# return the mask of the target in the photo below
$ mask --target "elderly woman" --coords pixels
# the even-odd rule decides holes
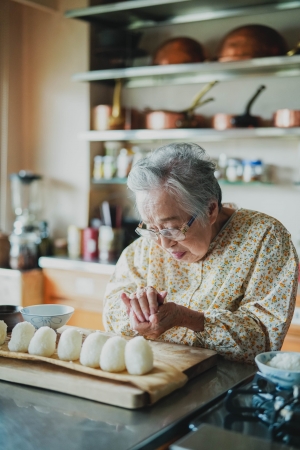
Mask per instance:
[[[234,209],[231,205],[222,204],[221,190],[214,175],[215,165],[207,159],[204,150],[194,144],[172,144],[160,148],[134,166],[128,178],[128,187],[134,193],[141,221],[136,231],[141,237],[124,250],[117,264],[115,272],[107,288],[104,315],[105,329],[128,335],[140,334],[146,338],[212,349],[230,359],[253,363],[254,356],[261,352],[280,349],[290,324],[294,309],[296,293],[298,260],[290,235],[281,223],[265,214],[244,209]]]

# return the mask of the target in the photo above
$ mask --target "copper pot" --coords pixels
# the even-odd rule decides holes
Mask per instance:
[[[273,116],[274,124],[275,127],[288,128],[295,127],[299,127],[300,125],[300,110],[299,110],[280,109],[275,112]]]
[[[190,38],[184,37],[177,37],[169,40],[163,43],[156,51],[154,56],[153,63],[155,65],[182,64],[186,63],[203,62],[205,58],[203,48],[201,44],[195,40]]]
[[[198,107],[209,102],[213,100],[213,98],[202,100],[203,96],[218,82],[214,81],[205,86],[196,96],[193,100],[192,105],[184,110],[178,112],[174,111],[163,110],[155,111],[146,111],[145,121],[147,129],[153,129],[157,130],[162,129],[185,128],[195,128],[199,127],[204,126],[205,120],[203,116],[194,114],[194,110]]]
[[[245,113],[241,115],[231,115],[227,114],[219,113],[214,116],[212,120],[212,127],[218,130],[224,130],[230,128],[246,128],[259,127],[261,123],[261,118],[258,116],[253,116],[249,113],[254,102],[260,94],[265,88],[262,84],[258,89],[254,95],[250,99],[246,106]]]
[[[240,60],[244,60],[254,58],[285,55],[288,49],[284,38],[275,30],[269,27],[262,25],[246,25],[233,30],[227,34],[221,43],[218,53],[218,60],[222,62],[226,62]]]
[[[186,117],[186,115],[182,112],[178,112],[163,110],[159,110],[155,111],[146,111],[146,128],[156,130],[166,129],[187,128],[195,128],[203,126],[204,120],[203,116],[199,115],[194,115],[190,118]]]

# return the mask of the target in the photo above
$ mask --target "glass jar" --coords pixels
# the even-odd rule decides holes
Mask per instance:
[[[10,253],[9,264],[12,269],[22,270],[26,270],[36,268],[38,265],[38,250],[39,238],[35,232],[27,232],[25,231],[20,234],[12,233],[9,238],[10,242]]]
[[[98,180],[103,178],[103,157],[98,155],[94,157],[93,177],[93,179]]]
[[[70,258],[78,258],[81,256],[82,252],[82,229],[81,229],[74,225],[70,225],[68,228],[67,236],[67,240],[68,254]]]
[[[110,179],[114,177],[116,170],[115,158],[112,156],[107,155],[103,157],[103,175],[105,179]]]
[[[243,165],[241,160],[233,158],[229,158],[227,161],[226,176],[227,180],[231,182],[241,181],[243,174]]]
[[[262,181],[264,170],[264,166],[262,161],[260,160],[243,160],[243,181],[245,182],[249,182]]]

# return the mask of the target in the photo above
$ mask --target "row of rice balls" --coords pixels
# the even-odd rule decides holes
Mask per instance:
[[[57,355],[60,360],[70,361],[75,361],[79,359],[81,364],[88,367],[97,368],[110,372],[120,372],[127,369],[128,373],[135,375],[142,375],[152,370],[153,366],[153,353],[149,344],[143,337],[139,336],[128,341],[119,336],[109,337],[98,331],[94,332],[87,336],[82,346],[82,335],[78,330],[70,328],[64,331],[61,335],[57,349]],[[56,332],[49,327],[45,326],[40,328],[36,331],[33,325],[28,322],[20,322],[13,328],[11,338],[8,345],[9,350],[13,352],[27,352],[32,355],[50,357],[54,354],[56,347]],[[4,343],[7,335],[7,327],[4,321],[0,321],[0,345]]]

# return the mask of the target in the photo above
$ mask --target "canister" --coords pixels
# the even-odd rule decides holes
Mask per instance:
[[[70,258],[78,258],[81,256],[82,240],[82,229],[81,229],[74,225],[70,225],[68,228],[68,233],[67,237],[68,245],[68,254]]]
[[[85,228],[83,231],[83,258],[87,260],[90,260],[98,258],[98,239],[99,233],[98,229],[88,227],[90,228]]]

